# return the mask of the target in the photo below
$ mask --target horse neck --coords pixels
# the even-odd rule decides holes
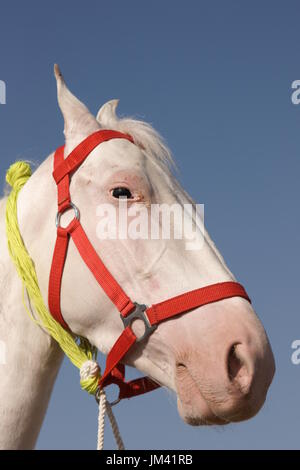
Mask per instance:
[[[0,203],[0,251],[1,255],[0,268],[0,339],[5,345],[5,364],[0,363],[0,449],[25,449],[34,447],[47,407],[56,376],[62,360],[62,354],[57,344],[38,326],[30,319],[24,308],[22,300],[22,285],[8,253],[5,230],[5,198]]]

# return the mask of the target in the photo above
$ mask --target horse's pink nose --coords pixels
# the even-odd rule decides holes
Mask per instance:
[[[176,368],[176,387],[178,395],[179,412],[186,421],[191,424],[224,424],[231,421],[239,421],[248,419],[256,414],[262,406],[264,402],[275,371],[275,364],[273,354],[266,336],[262,328],[255,328],[249,321],[248,325],[236,323],[225,331],[224,325],[207,330],[205,339],[186,352],[184,345],[177,359]]]

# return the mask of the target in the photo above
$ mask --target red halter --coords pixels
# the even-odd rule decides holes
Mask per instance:
[[[119,311],[125,328],[108,354],[104,373],[99,382],[99,389],[113,383],[118,385],[120,390],[119,399],[128,398],[156,389],[160,386],[147,377],[125,382],[125,367],[121,361],[134,344],[148,337],[156,328],[159,323],[170,318],[204,305],[224,299],[238,296],[250,300],[244,288],[236,282],[225,282],[214,284],[187,292],[149,307],[132,302],[112,275],[105,266],[91,244],[79,220],[79,209],[72,203],[69,188],[71,175],[75,172],[96,146],[105,141],[118,138],[126,139],[133,143],[132,136],[115,131],[107,130],[100,130],[85,138],[64,160],[64,146],[57,148],[54,157],[54,168],[53,175],[58,188],[58,211],[56,219],[57,231],[57,237],[53,255],[49,284],[48,303],[51,314],[65,329],[69,328],[62,315],[60,304],[62,276],[67,252],[68,244],[71,237],[84,261],[104,291]],[[135,318],[144,321],[145,331],[142,337],[138,339],[130,327]],[[75,216],[66,228],[60,227],[60,219],[63,212],[73,207]]]

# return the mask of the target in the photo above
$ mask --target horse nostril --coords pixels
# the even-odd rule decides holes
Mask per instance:
[[[242,366],[240,358],[237,357],[236,351],[237,343],[232,346],[229,351],[228,358],[228,375],[231,381],[235,379],[239,372]]]
[[[230,349],[228,356],[227,366],[228,370],[228,374],[229,378],[233,385],[237,388],[244,394],[248,393],[251,383],[251,374],[248,368],[246,359],[243,354],[243,346],[239,343],[235,343]]]
[[[182,362],[176,362],[176,368],[177,374],[184,373],[188,370],[187,369],[186,365]]]

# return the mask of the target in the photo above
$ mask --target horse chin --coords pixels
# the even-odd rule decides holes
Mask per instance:
[[[185,423],[192,426],[202,426],[221,425],[225,425],[229,423],[229,422],[215,415],[204,400],[200,411],[197,407],[197,411],[194,406],[183,401],[178,397],[177,402],[178,411],[180,416]]]
[[[177,402],[178,411],[180,416],[184,422],[192,426],[215,425],[223,425],[228,424],[228,421],[219,416],[217,416],[210,405],[209,401],[205,398],[198,383],[193,378],[185,369],[183,373],[178,367],[176,380]]]

